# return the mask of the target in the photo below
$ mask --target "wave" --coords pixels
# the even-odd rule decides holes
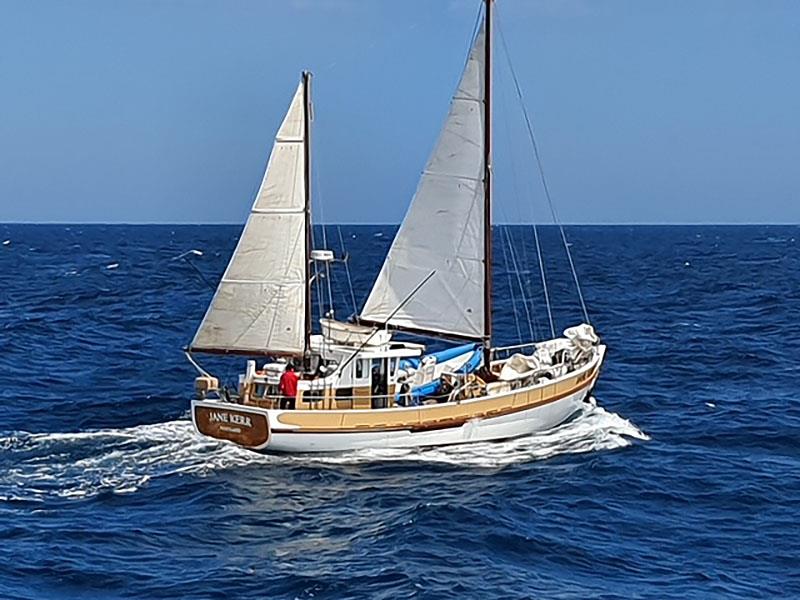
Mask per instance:
[[[347,465],[391,461],[412,461],[447,464],[460,467],[497,468],[519,463],[547,459],[558,455],[617,449],[630,445],[634,439],[649,440],[648,436],[629,421],[591,402],[571,421],[548,431],[503,442],[480,443],[440,448],[363,450],[329,455],[264,455],[202,437],[195,432],[190,421],[184,419],[120,429],[111,429],[71,433],[41,433],[14,432],[0,439],[2,453],[0,481],[0,501],[44,501],[49,498],[83,499],[105,492],[123,494],[135,492],[153,479],[181,474],[204,476],[217,471],[267,463],[321,465]]]

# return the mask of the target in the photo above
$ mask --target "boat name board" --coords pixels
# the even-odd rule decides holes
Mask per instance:
[[[254,427],[250,417],[239,413],[235,413],[216,411],[209,411],[208,417],[210,422],[215,423],[227,423],[244,426],[250,428]]]
[[[270,429],[266,412],[255,412],[243,409],[213,406],[206,404],[193,404],[193,420],[198,431],[205,435],[216,439],[229,441],[248,448],[259,449],[264,447],[268,444],[270,436]]]

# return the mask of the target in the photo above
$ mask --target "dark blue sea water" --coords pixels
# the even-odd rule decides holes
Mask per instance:
[[[511,442],[418,452],[361,453],[316,458],[260,456],[197,438],[186,420],[194,373],[182,355],[212,293],[185,263],[171,258],[193,247],[205,252],[193,262],[212,281],[221,274],[240,228],[224,226],[0,226],[0,302],[0,598],[18,598],[645,598],[800,597],[800,227],[569,227],[568,232],[592,321],[610,349],[595,395],[597,403],[557,430]],[[343,227],[358,302],[363,299],[392,237],[392,227]],[[559,330],[581,316],[554,230],[543,233]],[[497,339],[512,342],[518,335],[501,247],[496,248]],[[537,334],[547,329],[537,272],[522,269],[523,284],[532,291]],[[532,257],[527,230],[511,229],[510,237],[519,259]],[[333,285],[340,317],[352,311],[341,273]],[[209,362],[231,379],[243,364],[237,360]]]

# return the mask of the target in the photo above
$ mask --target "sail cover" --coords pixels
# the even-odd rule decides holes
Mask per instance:
[[[480,339],[484,333],[484,240],[484,112],[484,31],[482,27],[474,42],[443,128],[422,175],[413,199],[362,312],[363,319],[395,326]],[[392,313],[432,270],[436,274],[391,318]]]
[[[304,177],[305,145],[304,92],[302,82],[295,94],[287,114],[277,134],[265,174],[240,239],[209,307],[191,345],[192,350],[239,352],[303,354],[305,344],[306,260],[305,228],[306,208]]]

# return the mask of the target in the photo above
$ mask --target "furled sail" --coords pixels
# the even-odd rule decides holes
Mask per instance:
[[[482,27],[476,37],[440,136],[423,172],[414,197],[362,312],[363,320],[399,327],[480,339],[484,333],[484,219],[489,217],[484,214],[484,51],[485,35]],[[412,290],[434,269],[436,274],[393,316],[392,314]]]
[[[304,86],[301,82],[294,96],[287,114],[277,134],[265,174],[240,239],[209,307],[191,345],[192,350],[209,351],[302,354],[305,346],[306,282],[306,194],[304,178],[305,162],[305,101]]]

